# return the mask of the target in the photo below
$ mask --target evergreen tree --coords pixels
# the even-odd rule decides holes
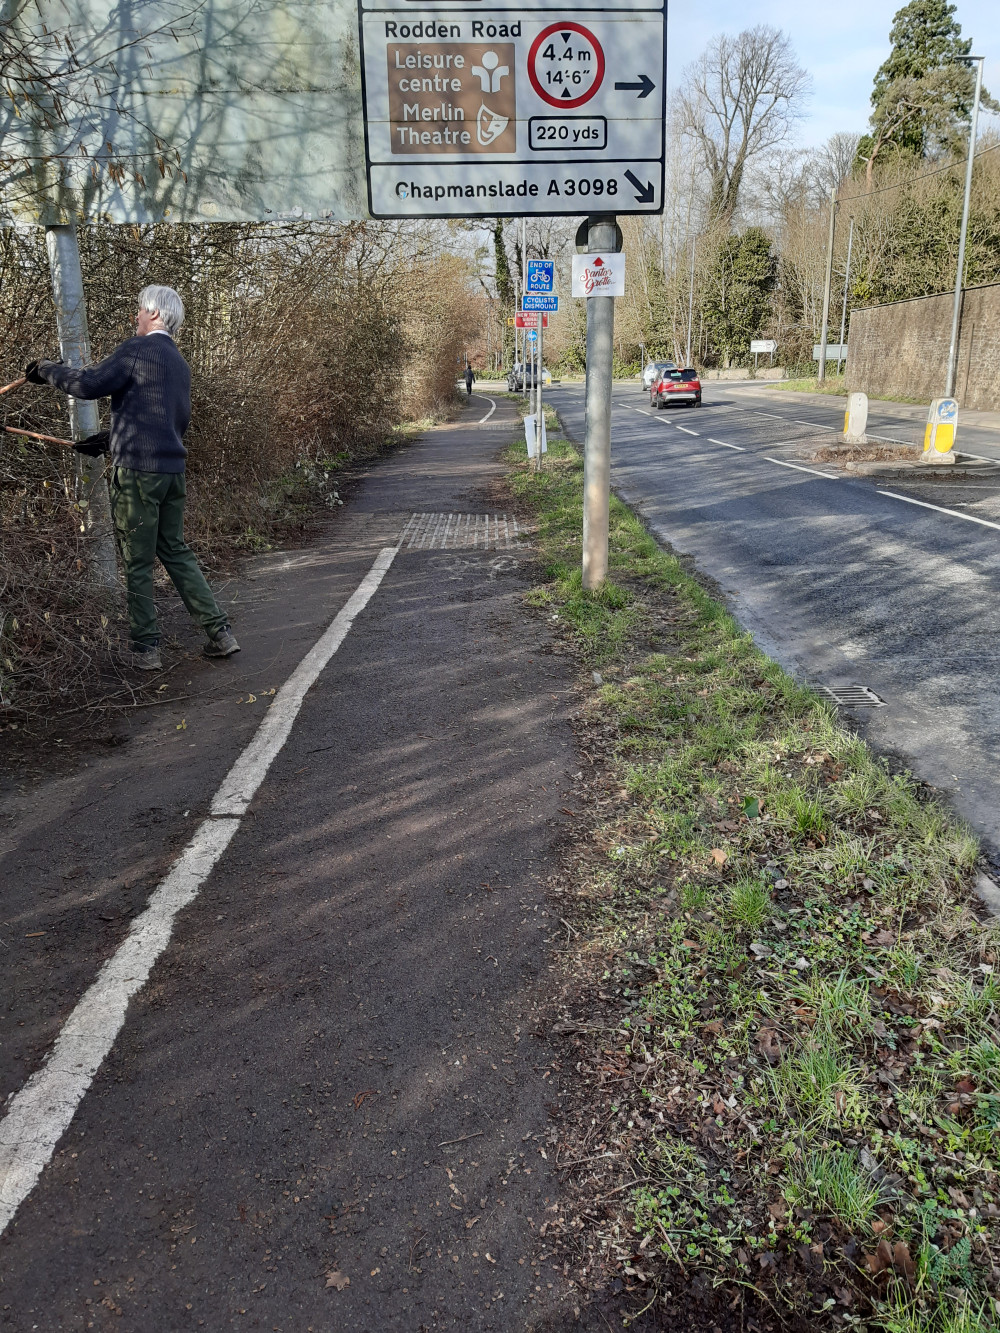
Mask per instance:
[[[511,358],[514,341],[513,335],[507,324],[508,317],[513,314],[516,308],[516,288],[512,277],[504,235],[504,219],[496,218],[494,223],[493,234],[496,289],[502,317],[503,358],[505,362]]]
[[[872,96],[871,132],[858,143],[858,164],[864,164],[869,185],[875,160],[891,152],[908,152],[919,158],[958,147],[969,121],[975,76],[973,68],[961,59],[972,50],[972,40],[961,38],[961,26],[955,19],[956,6],[944,0],[912,0],[895,14],[890,36],[893,49],[875,75]],[[987,93],[983,99],[988,106],[993,104]]]
[[[702,307],[710,344],[727,365],[748,357],[750,341],[759,334],[771,311],[771,296],[777,279],[778,261],[772,252],[770,236],[762,229],[751,227],[741,233],[728,235],[721,242],[707,277]]]

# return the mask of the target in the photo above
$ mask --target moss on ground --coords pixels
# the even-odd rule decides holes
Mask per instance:
[[[976,1333],[997,1327],[1000,1266],[998,931],[972,892],[979,848],[973,835],[908,774],[893,773],[827,706],[773,663],[677,558],[656,543],[628,507],[612,498],[609,580],[597,595],[583,591],[579,574],[582,462],[575,448],[553,437],[543,473],[533,474],[516,446],[508,455],[511,488],[537,521],[543,573],[527,599],[550,618],[590,672],[601,673],[578,722],[585,763],[575,802],[584,806],[559,892],[571,930],[562,962],[565,985],[555,1030],[566,1047],[561,1066],[580,1096],[579,1132],[559,1151],[577,1191],[578,1219],[551,1224],[551,1237],[575,1256],[582,1284],[623,1280],[635,1316],[641,1307],[668,1312],[693,1291],[754,1304],[759,1326],[882,1330],[886,1333]]]

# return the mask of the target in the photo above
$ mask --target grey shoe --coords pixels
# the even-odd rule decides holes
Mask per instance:
[[[231,627],[226,626],[212,636],[203,651],[205,655],[211,658],[225,658],[241,650],[240,646],[232,632]]]
[[[131,665],[137,669],[147,671],[157,671],[162,670],[162,662],[158,645],[131,644],[132,656]]]

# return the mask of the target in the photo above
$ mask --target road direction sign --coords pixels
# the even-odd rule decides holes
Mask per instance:
[[[545,311],[554,312],[558,310],[558,297],[552,294],[527,292],[522,297],[522,308],[527,311]]]
[[[777,349],[777,341],[773,339],[761,339],[750,341],[750,354],[773,354]]]
[[[527,291],[549,293],[553,291],[554,283],[554,260],[538,260],[532,259],[527,261]]]
[[[411,0],[359,0],[367,178],[370,212],[377,217],[448,217],[657,213],[663,210],[665,54],[665,0],[583,0],[571,11],[548,0],[527,0],[515,9],[485,8],[492,0],[431,0],[419,10]]]
[[[534,329],[538,327],[538,320],[542,321],[541,326],[543,329],[548,328],[548,315],[535,313],[530,311],[522,311],[516,313],[510,322],[514,327],[528,329]]]

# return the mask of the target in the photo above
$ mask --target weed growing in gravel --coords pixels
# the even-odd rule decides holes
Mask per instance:
[[[533,476],[511,451],[512,489],[537,516],[546,577],[530,600],[556,610],[586,667],[600,666],[605,684],[592,692],[581,722],[581,743],[590,760],[580,799],[592,796],[593,827],[574,849],[568,889],[580,905],[567,967],[576,987],[563,1006],[582,1015],[567,1044],[567,1063],[591,1080],[601,1109],[601,1149],[576,1178],[587,1208],[591,1276],[612,1267],[641,1305],[727,1286],[734,1299],[793,1313],[800,1326],[906,1333],[973,1333],[996,1328],[1000,1297],[1000,1198],[996,1138],[1000,1120],[999,927],[981,921],[970,887],[978,853],[975,838],[907,774],[892,773],[820,700],[786,676],[672,555],[660,549],[625,505],[611,501],[610,581],[598,596],[582,592],[579,576],[581,463],[575,450],[553,438],[544,473]]]

